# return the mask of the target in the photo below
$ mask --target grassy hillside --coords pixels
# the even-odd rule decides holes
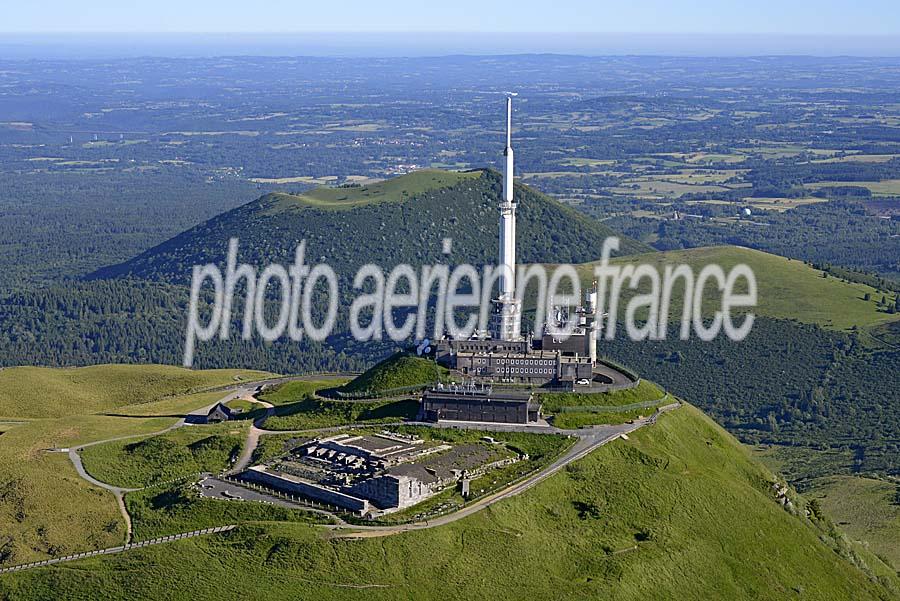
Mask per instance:
[[[125,263],[98,271],[96,276],[106,278],[126,275],[182,283],[190,282],[192,265],[223,262],[229,237],[240,238],[241,260],[260,266],[273,262],[292,263],[297,242],[306,238],[308,262],[326,261],[342,276],[352,276],[363,263],[375,262],[389,269],[402,262],[414,265],[445,263],[441,242],[444,237],[453,238],[452,262],[478,265],[496,261],[498,204],[502,189],[501,177],[493,170],[463,174],[430,171],[402,176],[373,187],[320,190],[312,196],[267,195],[187,231]],[[523,262],[582,262],[596,259],[604,239],[614,233],[607,226],[524,185],[517,185],[518,209],[518,254]],[[622,254],[650,251],[650,247],[625,238],[622,245]]]
[[[84,466],[88,473],[99,480],[116,486],[138,488],[204,472],[217,473],[228,467],[231,461],[239,455],[246,435],[246,424],[227,423],[209,428],[179,429],[164,435],[144,439],[111,442],[86,448],[81,453]]]
[[[398,388],[429,384],[434,382],[446,373],[446,369],[439,366],[432,360],[403,352],[399,352],[377,364],[344,386],[341,391],[352,393],[369,393],[376,394]]]
[[[900,483],[859,477],[839,476],[822,478],[813,482],[806,496],[817,501],[828,516],[840,525],[850,539],[857,541],[884,559],[887,563],[900,572]]]
[[[161,366],[104,366],[80,369],[13,368],[0,371],[0,405],[10,421],[23,417],[21,423],[0,422],[0,471],[0,563],[17,563],[122,543],[126,530],[113,496],[86,483],[77,474],[66,453],[52,451],[108,438],[155,433],[176,423],[179,416],[220,399],[225,393],[216,391],[187,394],[192,390],[236,383],[235,376],[256,379],[267,374],[237,370],[193,371]],[[191,455],[204,463],[216,463],[224,452],[215,445],[198,444]],[[170,473],[183,464],[152,453],[144,454],[159,465],[160,473]],[[115,412],[115,415],[101,415],[101,411]]]
[[[264,391],[257,397],[276,406],[295,402],[314,397],[316,392],[321,389],[339,386],[346,384],[350,379],[342,379],[302,380],[286,382],[273,388],[269,388]]]
[[[415,418],[418,412],[418,401],[409,399],[374,402],[352,401],[334,401],[308,398],[295,403],[279,406],[275,415],[266,420],[265,428],[271,430],[306,430],[316,428],[325,428],[349,424],[374,423],[393,423]]]
[[[758,285],[758,306],[753,312],[770,317],[794,320],[836,330],[845,330],[855,326],[863,328],[900,320],[900,314],[889,314],[879,309],[877,304],[883,293],[868,285],[843,281],[833,277],[823,277],[823,272],[815,269],[802,262],[742,247],[724,246],[644,254],[613,260],[614,264],[634,263],[655,265],[661,275],[666,265],[688,264],[696,275],[707,263],[721,266],[726,272],[739,263],[747,264],[754,272]],[[585,282],[591,281],[595,263],[579,266]],[[672,316],[680,316],[681,303],[673,304]],[[676,290],[677,298],[682,298],[680,283]],[[712,303],[704,305],[704,310],[712,310]],[[705,298],[713,298],[708,291]],[[864,300],[867,293],[871,300]]]
[[[649,380],[641,380],[635,387],[626,389],[602,393],[587,394],[583,393],[559,393],[543,394],[539,397],[545,411],[555,412],[563,408],[585,407],[589,406],[608,407],[621,406],[661,399],[666,393]]]
[[[134,366],[128,365],[100,365],[83,368],[65,369],[30,367],[17,367],[0,370],[0,417],[45,418],[108,411],[134,405],[140,405],[177,395],[184,395],[212,387],[231,384],[244,380],[262,379],[270,375],[264,372],[232,369],[197,371],[169,366],[155,365]]]
[[[0,436],[0,555],[0,563],[17,563],[121,544],[125,536],[125,527],[112,495],[93,487],[78,476],[67,454],[47,450],[70,446],[122,435],[149,434],[175,424],[176,417],[132,418],[91,415],[79,415],[55,419],[40,419],[16,426]],[[195,408],[207,405],[223,395],[219,393],[205,393],[192,396],[191,404]]]
[[[572,393],[557,393],[541,395],[540,399],[543,404],[543,411],[550,419],[553,425],[561,428],[575,429],[583,426],[605,424],[620,424],[639,417],[652,414],[658,406],[675,400],[666,397],[666,393],[653,383],[647,380],[641,380],[635,388],[596,394]]]
[[[791,514],[776,503],[771,490],[772,476],[729,436],[694,408],[686,407],[663,417],[656,426],[636,432],[629,440],[613,442],[523,494],[448,526],[387,537],[357,540],[329,539],[312,525],[264,523],[244,526],[224,536],[202,538],[7,576],[0,580],[0,596],[21,599],[90,599],[101,593],[106,599],[132,599],[159,596],[219,599],[223,596],[251,598],[264,589],[268,599],[524,599],[614,598],[619,599],[896,599],[898,582],[872,555],[855,553],[835,538],[827,523]],[[803,500],[795,496],[792,500],[802,508]]]

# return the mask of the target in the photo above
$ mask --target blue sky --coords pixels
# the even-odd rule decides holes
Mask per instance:
[[[55,32],[284,32],[337,31],[552,32],[690,33],[759,33],[825,35],[900,35],[900,1],[896,0],[776,0],[720,1],[635,0],[562,2],[529,0],[456,0],[436,3],[428,0],[377,1],[341,0],[305,2],[301,0],[156,0],[149,2],[130,2],[119,0],[42,0],[37,2],[11,1],[4,4],[0,31],[20,33]]]

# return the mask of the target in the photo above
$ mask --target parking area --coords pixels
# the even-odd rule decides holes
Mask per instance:
[[[242,487],[236,484],[218,479],[214,477],[207,477],[199,482],[200,492],[203,497],[212,498],[220,500],[233,500],[238,501],[243,500],[267,503],[289,508],[296,508],[301,506],[272,495]]]

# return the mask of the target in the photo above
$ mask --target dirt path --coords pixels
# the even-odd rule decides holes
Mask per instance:
[[[254,420],[249,429],[247,437],[243,446],[242,452],[229,474],[235,474],[240,472],[247,468],[258,445],[260,436],[267,432],[261,429],[264,422],[270,417],[275,414],[275,407],[270,403],[263,401],[257,399],[251,395],[247,395],[242,399],[251,401],[261,405],[265,408],[264,414],[258,418]]]

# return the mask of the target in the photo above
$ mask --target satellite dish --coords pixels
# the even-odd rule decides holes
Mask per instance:
[[[427,354],[431,352],[430,340],[428,338],[424,338],[417,347],[416,350],[417,355],[420,356]]]

